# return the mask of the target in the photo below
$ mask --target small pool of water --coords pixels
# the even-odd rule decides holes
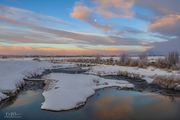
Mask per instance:
[[[95,95],[90,98],[87,102],[85,106],[77,110],[66,111],[62,112],[57,112],[45,111],[40,109],[41,104],[44,100],[42,94],[42,90],[28,90],[23,92],[13,101],[7,105],[3,107],[2,105],[0,108],[0,120],[5,120],[10,119],[7,117],[12,117],[13,119],[20,120],[40,120],[38,119],[45,120],[180,120],[180,98],[172,97],[165,96],[152,93],[146,93],[134,91],[118,90],[114,88],[105,88],[107,89],[98,90]]]

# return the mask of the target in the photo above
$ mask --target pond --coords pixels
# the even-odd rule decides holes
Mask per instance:
[[[18,95],[16,99],[7,104],[0,107],[0,120],[6,120],[12,118],[18,120],[40,120],[38,119],[45,120],[180,120],[180,98],[171,96],[165,96],[153,93],[123,90],[118,90],[115,88],[108,88],[104,89],[98,90],[94,96],[90,97],[85,105],[79,109],[68,111],[61,112],[57,112],[45,111],[40,109],[41,105],[44,100],[41,89],[37,90],[27,90],[22,92]]]

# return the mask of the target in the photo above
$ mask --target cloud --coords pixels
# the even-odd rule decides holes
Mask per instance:
[[[140,7],[148,11],[150,11],[151,15],[147,14],[148,15],[143,15],[139,13],[136,13],[135,15],[136,17],[144,20],[150,22],[148,29],[149,31],[159,33],[163,35],[169,36],[173,37],[172,36],[180,37],[180,31],[179,33],[180,25],[180,10],[179,3],[180,5],[180,0],[135,0],[135,4],[133,4],[137,7]]]
[[[166,55],[169,53],[167,52],[178,51],[180,54],[180,49],[179,44],[180,46],[180,40],[178,39],[173,39],[175,40],[171,40],[163,42],[159,42],[153,43],[153,48],[149,49],[147,52],[152,55]]]
[[[58,24],[69,26],[71,26],[73,25],[65,21],[58,18],[58,19],[54,17],[40,14],[35,12],[33,12],[29,10],[21,9],[22,8],[9,7],[1,5],[0,6],[0,15],[1,17],[4,16],[7,18],[14,18],[16,20],[31,22],[33,24],[39,24],[44,25],[42,24],[53,23],[51,22]]]
[[[179,8],[180,1],[178,0],[135,0],[135,5],[145,8],[152,11],[155,16],[163,16],[169,14],[176,14],[180,13],[180,6]]]
[[[159,19],[158,19],[151,24],[150,26],[150,30],[155,30],[159,28],[166,27],[174,25],[179,21],[180,21],[180,15],[170,15],[163,17]]]
[[[126,52],[131,52],[131,51],[135,53],[136,52],[141,52],[141,50],[134,50],[136,49],[130,50],[119,48],[101,48],[35,48],[28,46],[17,46],[13,45],[15,46],[0,46],[0,55],[98,55],[96,54],[105,55],[117,55]]]
[[[96,28],[100,29],[104,31],[108,31],[112,28],[111,27],[110,25],[103,25],[96,22],[94,17],[92,15],[94,11],[90,8],[89,8],[81,3],[77,3],[74,8],[71,14],[72,17],[79,19],[88,23]]]
[[[180,31],[179,33],[180,25],[180,14],[175,14],[177,15],[171,14],[170,15],[164,16],[160,18],[159,18],[151,23],[149,27],[150,32],[151,31],[155,31],[159,32],[163,34],[172,35],[170,36],[175,35],[179,37],[180,37]]]
[[[94,7],[94,12],[97,14],[101,15],[103,17],[108,18],[112,18],[117,17],[115,18],[122,17],[129,17],[133,16],[133,13],[132,8],[134,4],[134,0],[93,0],[96,5],[95,9]]]
[[[16,16],[17,13],[14,14],[16,15],[7,16],[6,14],[1,14],[0,17],[0,21],[3,22],[4,22],[11,26],[13,25],[18,28],[17,30],[14,31],[11,27],[7,29],[8,28],[4,27],[0,28],[5,33],[1,33],[0,39],[3,40],[7,40],[19,42],[34,43],[59,43],[59,44],[63,42],[64,43],[81,43],[93,45],[139,45],[143,45],[141,46],[147,45],[152,43],[150,43],[145,41],[132,39],[117,37],[118,36],[99,35],[93,34],[89,34],[74,32],[66,31],[57,29],[49,28],[50,27],[44,25],[38,24],[36,22],[22,21],[22,19],[17,19]],[[24,14],[19,14],[20,17],[23,18]],[[21,32],[18,32],[18,29],[22,30]],[[27,16],[27,15],[28,14],[24,15]],[[32,16],[31,16],[32,18],[34,17]],[[23,29],[25,28],[25,30],[23,30]],[[13,10],[15,9],[14,7]],[[28,30],[26,30],[27,29],[28,27]],[[12,29],[12,30],[8,30],[11,29]]]
[[[97,22],[95,17],[94,16],[98,15],[104,18],[123,18],[132,17],[133,15],[132,9],[134,2],[134,0],[93,0],[90,2],[94,5],[90,7],[89,7],[82,2],[80,2],[76,3],[73,10],[71,14],[72,17],[76,18],[88,23],[94,27],[101,30],[106,31],[104,32],[111,31],[113,28],[113,26],[109,24],[104,25]]]

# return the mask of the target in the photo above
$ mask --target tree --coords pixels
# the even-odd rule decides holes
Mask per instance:
[[[126,65],[127,62],[129,62],[129,56],[125,55],[127,54],[122,54],[120,57],[120,65]]]
[[[140,55],[139,56],[139,65],[138,66],[143,68],[146,67],[147,67],[147,63],[148,59],[147,55],[144,53]]]
[[[95,62],[98,63],[101,61],[101,57],[98,55],[97,57],[96,55]]]
[[[168,62],[173,65],[176,65],[179,61],[179,53],[177,52],[170,52],[168,55]]]
[[[173,68],[178,66],[177,65],[179,62],[179,53],[174,51],[172,52],[170,52],[167,57],[166,57],[169,68]]]

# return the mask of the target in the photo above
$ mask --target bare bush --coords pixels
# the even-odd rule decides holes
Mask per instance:
[[[98,63],[101,61],[101,57],[98,55],[97,57],[96,55],[95,62]]]
[[[168,64],[167,66],[167,61],[168,60],[159,58],[155,64],[156,67],[161,68],[167,68]]]
[[[148,65],[148,61],[147,63],[148,59],[148,58],[146,54],[144,53],[140,55],[139,56],[139,62],[138,67],[142,68],[146,68]]]
[[[23,81],[18,81],[18,83],[17,81],[15,85],[16,87],[17,88],[22,89],[24,86],[25,82]]]
[[[177,52],[170,52],[166,58],[167,60],[168,68],[173,69],[179,69],[177,68],[179,61],[179,53]]]
[[[129,65],[129,66],[134,67],[138,66],[138,60],[135,60],[131,59]]]
[[[169,76],[156,76],[153,82],[154,83],[159,85],[164,88],[173,89],[175,89],[179,84],[180,86],[180,77],[178,76],[173,75]]]
[[[129,65],[130,61],[130,57],[128,55],[124,54],[123,54],[120,56],[119,65]]]

